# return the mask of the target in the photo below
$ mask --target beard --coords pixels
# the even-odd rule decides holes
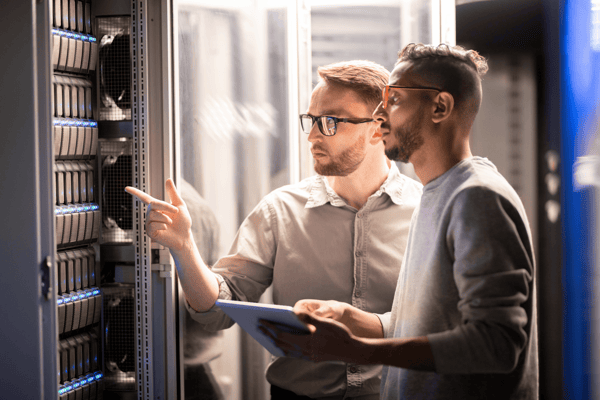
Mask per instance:
[[[357,138],[356,142],[351,146],[338,155],[334,156],[328,153],[330,160],[327,164],[315,159],[314,164],[314,168],[317,173],[324,176],[346,176],[355,171],[363,161],[366,155],[366,145],[362,136]],[[318,149],[324,151],[322,148],[313,146],[314,151]]]
[[[421,131],[422,125],[422,117],[412,123],[407,123],[389,132],[395,137],[396,142],[394,146],[390,148],[385,148],[385,154],[390,160],[403,162],[404,163],[408,163],[411,155],[423,145],[424,139]]]

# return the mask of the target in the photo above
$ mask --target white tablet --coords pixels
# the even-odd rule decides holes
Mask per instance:
[[[283,352],[272,342],[270,338],[262,333],[258,328],[260,318],[281,325],[289,326],[291,329],[280,328],[296,334],[305,334],[309,333],[309,329],[297,316],[293,311],[293,307],[287,306],[237,301],[225,300],[217,300],[216,305],[220,308],[249,334],[271,353],[276,356],[284,356]]]

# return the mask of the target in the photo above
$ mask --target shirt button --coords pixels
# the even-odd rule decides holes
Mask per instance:
[[[356,257],[361,257],[363,255],[362,251],[358,250],[355,252]]]
[[[351,369],[349,369],[351,373],[356,373],[357,371],[357,367],[353,366],[351,367],[349,368]]]
[[[355,296],[358,297],[360,297],[362,293],[361,292],[360,290],[356,290],[355,292]]]

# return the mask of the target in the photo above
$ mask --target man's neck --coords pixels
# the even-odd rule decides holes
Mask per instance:
[[[365,204],[370,196],[378,190],[388,177],[390,168],[390,161],[381,156],[381,160],[367,165],[363,162],[359,168],[348,176],[326,176],[327,180],[331,188],[350,205],[358,210]]]
[[[414,165],[415,172],[423,185],[425,185],[436,178],[442,175],[449,170],[455,165],[461,161],[472,156],[467,137],[467,141],[459,141],[452,143],[437,142],[430,145],[429,149],[425,149],[412,157],[410,161]]]

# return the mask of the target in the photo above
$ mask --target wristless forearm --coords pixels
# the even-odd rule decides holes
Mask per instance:
[[[416,337],[412,338],[407,338],[371,339],[367,338],[361,339],[360,351],[365,363],[370,364],[379,364],[423,371],[435,371],[435,364],[429,343],[427,337]]]
[[[383,338],[383,330],[380,319],[375,314],[361,310],[350,305],[346,305],[344,311],[343,317],[341,322],[345,324],[355,336],[366,338]]]
[[[202,312],[208,311],[214,304],[218,296],[219,290],[218,283],[214,274],[204,263],[194,242],[187,242],[181,251],[171,251],[177,270],[182,288],[186,298],[192,308],[197,311]]]

